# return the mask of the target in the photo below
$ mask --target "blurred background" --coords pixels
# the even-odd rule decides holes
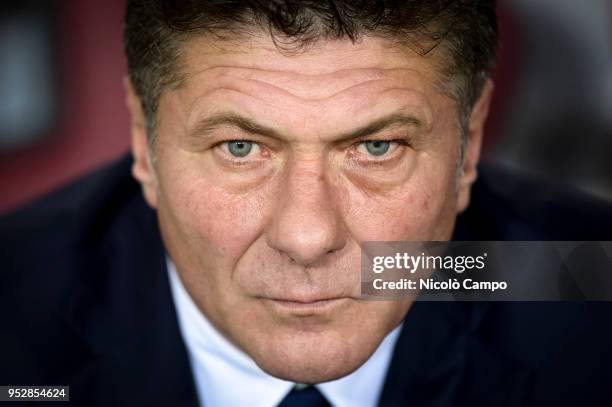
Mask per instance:
[[[39,196],[127,152],[129,145],[128,117],[124,102],[122,80],[127,68],[122,49],[122,26],[123,0],[90,1],[66,0],[22,0],[0,4],[0,212],[6,212]],[[612,201],[612,2],[608,0],[499,0],[503,44],[495,76],[496,92],[484,146],[484,160],[568,185]]]

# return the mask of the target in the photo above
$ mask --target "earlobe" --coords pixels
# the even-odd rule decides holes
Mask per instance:
[[[131,147],[133,158],[132,175],[141,185],[144,197],[148,204],[153,208],[157,208],[157,180],[151,158],[151,154],[147,135],[145,118],[140,100],[134,89],[130,80],[126,77],[124,80],[124,85],[126,96],[126,102],[130,115]]]
[[[467,137],[465,150],[458,184],[457,205],[457,213],[461,213],[468,207],[470,200],[471,188],[477,178],[477,166],[479,162],[484,131],[484,127],[487,117],[494,87],[492,82],[489,78],[484,85],[479,98],[474,106],[469,120],[466,137]]]

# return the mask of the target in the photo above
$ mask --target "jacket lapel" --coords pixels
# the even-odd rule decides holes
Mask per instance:
[[[398,341],[379,403],[382,406],[453,406],[457,405],[484,406],[512,406],[521,404],[529,377],[530,371],[513,358],[480,340],[478,334],[482,319],[490,305],[486,303],[444,302],[416,302],[405,318],[403,329]]]
[[[68,308],[67,317],[75,331],[80,335],[91,350],[93,356],[76,371],[70,382],[73,383],[71,400],[84,405],[154,405],[197,406],[198,402],[187,352],[180,333],[166,270],[164,249],[159,234],[155,213],[146,207],[139,195],[131,200],[109,228],[107,234],[83,250],[83,260],[81,268],[86,274]]]

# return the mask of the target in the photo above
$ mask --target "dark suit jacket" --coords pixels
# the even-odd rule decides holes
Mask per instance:
[[[145,205],[139,187],[130,176],[131,160],[126,158],[0,221],[0,385],[71,385],[71,405],[103,406],[124,405],[195,406],[197,399],[185,346],[181,338],[165,268],[165,259],[154,212]],[[387,376],[380,402],[384,406],[531,406],[554,405],[593,406],[612,405],[612,307],[610,303],[417,303],[409,311]],[[458,221],[456,240],[612,240],[612,217],[609,205],[567,195],[493,171],[484,171],[476,186],[471,207]]]

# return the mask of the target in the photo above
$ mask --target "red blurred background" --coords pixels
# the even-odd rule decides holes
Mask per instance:
[[[128,116],[124,101],[122,80],[126,73],[126,65],[122,47],[123,0],[91,1],[65,0],[60,2],[53,17],[56,22],[52,34],[56,37],[54,62],[59,85],[57,118],[52,127],[34,144],[3,153],[0,157],[0,211],[5,211],[30,200],[124,153],[129,147]]]

